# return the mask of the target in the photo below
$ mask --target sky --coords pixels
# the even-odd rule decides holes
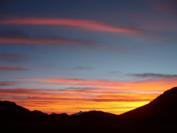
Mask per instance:
[[[151,101],[166,90],[177,85],[177,15],[176,0],[42,0],[5,0],[0,0],[0,100],[6,100],[13,101],[32,110],[40,110],[49,113],[53,112],[60,113],[75,113],[81,111],[100,110],[117,114],[120,114],[135,108],[146,104]]]

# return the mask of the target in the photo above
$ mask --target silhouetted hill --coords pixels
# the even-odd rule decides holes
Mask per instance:
[[[126,125],[129,127],[133,127],[134,129],[139,127],[144,128],[148,130],[152,130],[152,129],[163,132],[167,131],[171,131],[173,130],[177,132],[177,87],[175,87],[171,89],[167,91],[166,91],[148,104],[144,106],[138,108],[125,113],[120,116],[122,121],[124,122],[124,125]]]
[[[0,101],[0,129],[6,132],[18,132],[33,133],[38,132],[49,133],[53,132],[64,133],[76,132],[77,133],[96,133],[100,132],[105,133],[119,133],[134,132],[138,133],[153,132],[177,132],[177,87],[175,87],[165,92],[147,105],[143,106],[120,115],[116,115],[99,111],[80,112],[72,115],[68,115],[64,113],[62,114],[48,114],[38,111],[31,111],[15,104],[16,103],[5,101]]]
[[[125,113],[120,116],[127,117],[131,118],[130,117],[135,119],[135,118],[139,119],[140,117],[144,119],[145,117],[149,118],[150,117],[166,117],[168,119],[173,119],[168,116],[171,116],[177,118],[177,87],[175,87],[169,90],[164,92],[163,94],[159,96],[148,104],[144,106],[138,108]]]

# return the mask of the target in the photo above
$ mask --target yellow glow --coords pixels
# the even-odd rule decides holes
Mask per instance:
[[[146,104],[151,101],[163,92],[168,89],[177,85],[177,80],[162,80],[148,81],[130,82],[100,81],[95,81],[89,80],[91,81],[83,80],[78,81],[68,80],[58,80],[64,84],[68,85],[66,84],[73,85],[74,84],[86,86],[90,84],[96,87],[94,88],[80,89],[80,88],[57,90],[53,90],[47,89],[49,90],[39,89],[17,89],[9,90],[5,89],[0,91],[0,100],[8,100],[16,102],[16,103],[32,110],[39,110],[50,113],[51,112],[64,113],[62,112],[71,113],[75,113],[80,111],[99,110],[112,113],[119,114],[133,109]],[[54,82],[56,81],[51,81]]]

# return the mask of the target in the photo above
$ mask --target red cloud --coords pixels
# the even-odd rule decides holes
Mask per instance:
[[[4,81],[0,81],[0,86],[8,86],[15,85],[17,83],[15,82]]]
[[[133,28],[121,27],[117,27],[105,24],[105,23],[95,21],[91,20],[77,19],[71,19],[53,18],[13,18],[11,19],[4,19],[0,20],[0,24],[13,25],[39,25],[56,26],[61,26],[76,27],[88,30],[96,31],[101,32],[110,32],[127,33],[134,33],[138,32],[138,30]]]
[[[74,45],[83,46],[88,46],[97,47],[97,44],[93,42],[89,41],[85,41],[70,39],[54,38],[37,38],[21,37],[0,37],[0,44],[12,44],[14,45],[19,44],[17,45],[22,44],[28,44],[32,45],[34,44],[45,45],[49,44],[54,45],[61,45],[65,44],[66,46],[67,44],[70,45],[76,46]]]

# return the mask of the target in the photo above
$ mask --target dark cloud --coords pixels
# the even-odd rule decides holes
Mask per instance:
[[[5,31],[0,31],[0,45],[20,45],[24,45],[22,46],[29,45],[34,45],[32,46],[39,45],[56,45],[60,46],[83,47],[90,48],[105,49],[105,47],[111,49],[111,48],[112,47],[101,44],[100,44],[94,40],[76,39],[65,37],[54,37],[48,36],[34,35],[30,35],[29,33],[19,30],[3,30]],[[6,56],[7,55],[0,55],[0,58],[2,58]],[[117,47],[113,49],[118,49]],[[7,56],[9,56],[8,54]]]
[[[171,78],[169,79],[173,78],[177,78],[177,74],[166,74],[152,73],[139,73],[135,74],[130,74],[130,76],[132,76],[140,78],[144,78],[157,79],[166,78],[164,79],[168,78],[166,79]]]
[[[77,67],[72,67],[72,70],[90,70],[95,69],[93,67],[85,66],[75,66]]]
[[[38,89],[39,90],[33,89],[24,88],[20,88],[8,89],[0,88],[0,93],[8,93],[13,94],[11,93],[17,94],[29,93],[28,94],[39,92],[37,91],[41,91]],[[4,82],[8,84],[6,85],[11,84],[18,84],[15,82]],[[3,83],[3,82],[2,81],[2,83]]]
[[[76,46],[93,47],[100,47],[100,45],[95,42],[96,41],[90,40],[74,39],[62,37],[51,37],[47,36],[35,35],[35,36],[21,30],[16,29],[12,29],[10,30],[4,30],[0,31],[0,45],[26,45],[24,44],[33,45],[67,45]]]

